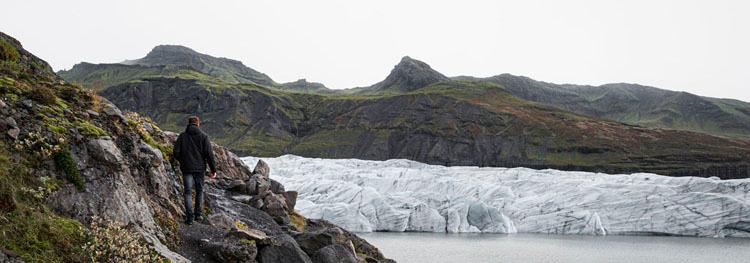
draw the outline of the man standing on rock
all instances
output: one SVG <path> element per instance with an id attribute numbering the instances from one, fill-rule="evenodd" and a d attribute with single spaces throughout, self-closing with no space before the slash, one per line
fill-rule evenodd
<path id="1" fill-rule="evenodd" d="M 202 220 L 202 216 L 201 212 L 202 206 L 203 188 L 204 176 L 206 172 L 206 162 L 210 169 L 210 179 L 216 178 L 216 165 L 210 141 L 207 135 L 199 129 L 200 123 L 200 119 L 196 116 L 192 116 L 188 118 L 188 124 L 185 131 L 180 134 L 174 145 L 174 149 L 173 156 L 179 163 L 181 171 L 183 175 L 185 212 L 186 214 L 185 223 L 191 225 L 194 218 L 197 222 Z M 193 211 L 192 204 L 192 189 L 194 186 L 196 191 L 195 198 L 195 206 Z"/>

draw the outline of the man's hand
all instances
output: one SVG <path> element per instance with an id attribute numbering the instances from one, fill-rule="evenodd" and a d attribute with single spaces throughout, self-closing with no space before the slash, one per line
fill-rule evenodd
<path id="1" fill-rule="evenodd" d="M 216 177 L 216 172 L 214 171 L 215 172 L 210 172 L 209 178 L 211 179 L 215 179 Z"/>

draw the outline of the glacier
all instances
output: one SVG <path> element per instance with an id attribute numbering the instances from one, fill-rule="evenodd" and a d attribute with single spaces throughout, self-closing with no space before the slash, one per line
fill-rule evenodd
<path id="1" fill-rule="evenodd" d="M 750 237 L 750 179 L 722 180 L 715 178 L 683 177 L 670 177 L 647 173 L 625 174 L 611 174 L 518 168 L 476 167 L 447 167 L 400 159 L 381 161 L 371 161 L 355 159 L 322 159 L 286 155 L 273 158 L 244 157 L 243 161 L 252 167 L 259 158 L 271 165 L 271 178 L 300 193 L 296 208 L 307 217 L 328 220 L 348 230 L 358 232 L 385 231 L 413 231 L 459 233 L 535 233 L 603 235 L 668 235 L 718 237 Z"/>

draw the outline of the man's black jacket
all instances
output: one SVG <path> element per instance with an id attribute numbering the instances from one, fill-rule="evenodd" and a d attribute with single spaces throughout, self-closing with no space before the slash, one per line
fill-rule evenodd
<path id="1" fill-rule="evenodd" d="M 200 130 L 195 124 L 190 124 L 183 133 L 180 134 L 174 145 L 173 157 L 179 162 L 182 173 L 202 173 L 206 171 L 206 163 L 208 163 L 211 172 L 216 172 L 215 167 L 216 165 L 213 152 L 211 147 L 211 143 L 207 135 Z"/>

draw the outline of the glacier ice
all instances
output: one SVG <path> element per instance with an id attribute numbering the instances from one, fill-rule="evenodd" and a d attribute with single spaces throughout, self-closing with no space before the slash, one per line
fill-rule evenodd
<path id="1" fill-rule="evenodd" d="M 406 160 L 369 161 L 354 159 L 321 159 L 287 155 L 274 158 L 263 158 L 272 168 L 271 176 L 291 190 L 299 191 L 298 210 L 307 217 L 326 219 L 349 230 L 359 232 L 382 231 L 399 231 L 513 233 L 587 234 L 592 235 L 621 234 L 647 234 L 725 237 L 750 237 L 750 179 L 730 180 L 690 177 L 669 177 L 646 173 L 628 174 L 609 174 L 521 168 L 451 167 L 432 165 Z M 246 156 L 243 161 L 253 165 L 259 158 Z"/>

